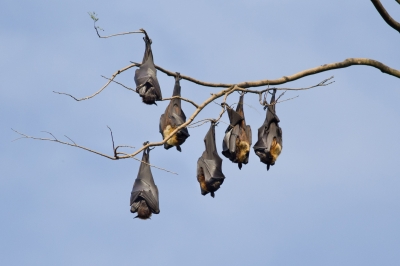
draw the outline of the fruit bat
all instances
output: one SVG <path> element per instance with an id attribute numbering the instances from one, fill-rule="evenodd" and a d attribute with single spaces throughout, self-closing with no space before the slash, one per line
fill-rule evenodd
<path id="1" fill-rule="evenodd" d="M 143 59 L 142 64 L 135 72 L 135 77 L 134 77 L 136 85 L 136 92 L 142 97 L 142 101 L 146 104 L 157 104 L 154 102 L 162 99 L 161 89 L 156 76 L 156 69 L 153 60 L 153 56 L 151 48 L 151 43 L 153 42 L 149 38 L 146 32 L 144 32 L 145 34 L 144 40 L 146 45 L 146 47 Z"/>
<path id="2" fill-rule="evenodd" d="M 160 120 L 159 126 L 159 130 L 163 138 L 167 137 L 177 127 L 181 125 L 186 121 L 186 117 L 181 107 L 181 98 L 173 98 L 170 102 L 166 109 L 164 114 L 161 115 Z M 164 148 L 168 149 L 174 146 L 176 146 L 177 151 L 181 151 L 181 146 L 190 135 L 186 127 L 181 129 L 175 134 L 164 144 Z M 175 84 L 172 96 L 181 96 L 180 76 L 178 72 L 175 78 Z"/>
<path id="3" fill-rule="evenodd" d="M 281 152 L 282 148 L 282 131 L 278 124 L 280 121 L 276 114 L 275 107 L 275 98 L 276 90 L 273 90 L 271 100 L 266 113 L 266 118 L 262 126 L 258 130 L 258 139 L 257 143 L 253 147 L 255 152 L 259 157 L 261 162 L 265 163 L 267 165 L 267 169 L 269 171 L 270 165 L 274 165 L 277 159 Z"/>
<path id="4" fill-rule="evenodd" d="M 230 124 L 225 132 L 225 136 L 223 140 L 223 149 L 222 154 L 233 162 L 238 164 L 239 169 L 243 168 L 242 167 L 242 163 L 247 164 L 249 157 L 249 153 L 252 142 L 252 138 L 251 127 L 248 125 L 246 125 L 243 108 L 243 103 L 244 93 L 240 97 L 239 102 L 235 111 L 227 105 L 227 110 L 230 122 Z"/>
<path id="5" fill-rule="evenodd" d="M 145 219 L 149 219 L 152 213 L 158 214 L 160 212 L 159 207 L 159 196 L 158 189 L 154 182 L 150 167 L 147 163 L 149 163 L 149 154 L 150 150 L 149 148 L 143 152 L 142 162 L 139 169 L 138 175 L 134 183 L 132 190 L 130 199 L 131 213 L 137 212 L 137 216 L 135 218 Z"/>
<path id="6" fill-rule="evenodd" d="M 197 165 L 197 179 L 200 184 L 201 192 L 202 195 L 207 195 L 209 192 L 213 198 L 215 196 L 214 192 L 219 189 L 223 182 L 225 178 L 224 174 L 222 172 L 222 160 L 219 156 L 216 149 L 215 140 L 215 124 L 213 122 L 211 126 L 204 139 L 205 145 L 205 150 L 202 155 L 198 160 Z"/>

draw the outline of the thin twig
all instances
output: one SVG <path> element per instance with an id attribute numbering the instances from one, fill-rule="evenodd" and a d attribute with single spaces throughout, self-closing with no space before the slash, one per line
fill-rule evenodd
<path id="1" fill-rule="evenodd" d="M 144 34 L 143 33 L 142 31 L 138 31 L 126 32 L 115 34 L 107 36 L 101 36 L 98 31 L 98 29 L 95 25 L 94 27 L 99 38 L 108 38 L 116 36 L 131 34 L 140 33 Z"/>
<path id="2" fill-rule="evenodd" d="M 125 147 L 128 148 L 134 148 L 136 147 L 125 145 L 118 145 L 116 148 L 116 149 Z"/>
<path id="3" fill-rule="evenodd" d="M 76 144 L 71 138 L 67 137 L 69 136 L 63 135 L 75 144 L 76 147 Z"/>
<path id="4" fill-rule="evenodd" d="M 168 172 L 173 174 L 178 175 L 178 173 L 174 172 L 171 171 L 157 166 L 151 164 L 143 161 L 137 158 L 133 157 L 133 159 L 146 164 L 150 166 L 151 167 Z M 128 154 L 120 152 L 120 154 L 122 154 L 128 156 Z"/>
<path id="5" fill-rule="evenodd" d="M 117 151 L 116 151 L 114 143 L 113 134 L 111 129 L 107 124 L 108 129 L 110 130 L 112 142 L 113 149 L 114 155 L 115 158 L 118 159 Z"/>
<path id="6" fill-rule="evenodd" d="M 91 149 L 78 145 L 75 142 L 74 144 L 62 141 L 59 140 L 54 137 L 54 135 L 49 132 L 45 132 L 51 134 L 54 138 L 55 139 L 41 138 L 29 136 L 14 129 L 12 129 L 14 132 L 22 136 L 22 137 L 19 138 L 14 140 L 15 141 L 19 139 L 24 139 L 22 138 L 30 139 L 48 141 L 50 141 L 79 148 L 99 155 L 107 158 L 113 160 L 117 160 L 122 158 L 116 158 L 112 156 L 107 155 Z M 152 165 L 139 159 L 135 157 L 124 154 L 126 157 L 122 159 L 131 158 L 135 160 L 146 164 L 152 167 L 171 173 L 177 175 L 177 173 L 171 171 L 163 168 Z"/>
<path id="7" fill-rule="evenodd" d="M 136 93 L 138 93 L 136 90 L 126 86 L 123 84 L 114 80 L 110 80 L 112 79 L 106 77 L 102 75 L 100 76 L 102 77 L 115 83 L 116 83 L 121 86 Z"/>
<path id="8" fill-rule="evenodd" d="M 58 139 L 51 133 L 47 131 L 40 131 L 43 132 L 50 134 L 56 141 Z"/>
<path id="9" fill-rule="evenodd" d="M 61 94 L 69 96 L 75 100 L 78 101 L 86 100 L 92 98 L 102 92 L 113 80 L 117 75 L 131 68 L 137 66 L 134 64 L 132 64 L 115 72 L 106 84 L 98 91 L 93 94 L 93 95 L 81 98 L 77 98 L 71 95 L 66 93 L 53 91 L 54 93 Z"/>
<path id="10" fill-rule="evenodd" d="M 197 104 L 193 101 L 189 99 L 184 98 L 180 96 L 175 96 L 168 98 L 164 98 L 160 101 L 164 101 L 171 100 L 177 98 L 190 103 L 197 108 L 198 108 L 199 105 Z"/>

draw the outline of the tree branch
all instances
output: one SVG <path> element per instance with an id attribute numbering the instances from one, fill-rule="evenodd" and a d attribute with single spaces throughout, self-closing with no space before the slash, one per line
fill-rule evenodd
<path id="1" fill-rule="evenodd" d="M 53 136 L 53 139 L 45 138 L 41 138 L 29 136 L 16 130 L 12 129 L 15 133 L 16 133 L 23 137 L 21 137 L 14 140 L 15 141 L 24 138 L 37 140 L 50 141 L 70 146 L 75 147 L 94 153 L 112 160 L 117 160 L 122 158 L 115 156 L 110 156 L 88 148 L 76 144 L 76 143 L 66 136 L 67 138 L 71 140 L 74 144 L 58 140 L 52 133 L 45 131 L 43 131 Z M 116 155 L 117 154 L 124 154 L 126 156 L 122 159 L 128 158 L 132 158 L 137 161 L 144 163 L 150 166 L 173 174 L 178 175 L 177 173 L 168 170 L 148 163 L 141 160 L 132 156 L 130 156 L 125 153 L 118 152 L 118 153 L 115 151 L 120 147 L 131 147 L 129 146 L 117 146 L 114 150 Z M 110 130 L 112 133 L 111 129 Z M 114 142 L 113 145 L 114 147 Z"/>
<path id="2" fill-rule="evenodd" d="M 376 60 L 365 58 L 348 58 L 341 62 L 326 64 L 299 72 L 292 75 L 272 80 L 264 80 L 244 82 L 236 84 L 239 88 L 246 89 L 252 87 L 257 87 L 269 85 L 278 85 L 286 83 L 311 75 L 331 70 L 349 67 L 355 65 L 361 65 L 370 66 L 378 69 L 382 72 L 391 75 L 400 79 L 400 71 L 392 68 Z M 92 98 L 105 89 L 113 80 L 117 75 L 133 67 L 142 65 L 138 63 L 133 63 L 119 70 L 113 74 L 111 79 L 98 91 L 92 95 L 79 99 L 67 93 L 52 91 L 55 93 L 67 95 L 78 101 L 85 100 Z M 180 77 L 191 82 L 204 86 L 213 87 L 223 87 L 227 88 L 235 86 L 235 84 L 215 83 L 203 82 L 181 74 Z M 168 70 L 166 70 L 156 65 L 155 67 L 162 72 L 170 76 L 176 76 L 177 74 Z M 246 90 L 247 92 L 254 93 L 259 93 L 259 91 L 250 90 Z M 288 89 L 291 90 L 304 90 L 304 88 L 299 89 Z M 287 89 L 279 89 L 283 91 Z"/>
<path id="3" fill-rule="evenodd" d="M 400 23 L 393 19 L 386 10 L 383 6 L 379 0 L 371 0 L 376 9 L 387 24 L 400 33 Z M 400 4 L 400 0 L 396 0 L 399 4 Z"/>
<path id="4" fill-rule="evenodd" d="M 81 98 L 77 98 L 73 96 L 70 94 L 65 93 L 61 92 L 53 91 L 54 93 L 61 94 L 69 96 L 75 100 L 78 101 L 86 100 L 92 98 L 102 92 L 114 79 L 117 75 L 131 68 L 137 66 L 134 64 L 132 64 L 119 70 L 114 73 L 111 78 L 101 89 L 93 94 L 93 95 Z"/>

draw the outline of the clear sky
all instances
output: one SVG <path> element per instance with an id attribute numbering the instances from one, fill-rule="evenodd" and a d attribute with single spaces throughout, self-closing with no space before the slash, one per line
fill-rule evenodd
<path id="1" fill-rule="evenodd" d="M 400 80 L 367 66 L 358 66 L 322 73 L 280 86 L 293 88 L 308 87 L 334 75 L 335 84 L 306 91 L 285 93 L 287 98 L 299 95 L 296 99 L 278 104 L 277 111 L 283 132 L 283 151 L 276 164 L 268 171 L 251 150 L 249 163 L 240 170 L 225 157 L 223 164 L 225 182 L 214 198 L 202 196 L 196 178 L 196 162 L 204 149 L 203 138 L 210 125 L 189 129 L 191 136 L 182 147 L 182 153 L 158 147 L 150 153 L 152 164 L 180 173 L 176 176 L 153 168 L 153 174 L 160 193 L 160 214 L 147 221 L 137 220 L 129 211 L 130 192 L 140 164 L 133 160 L 113 161 L 85 151 L 55 143 L 24 139 L 11 143 L 18 135 L 12 132 L 13 128 L 32 136 L 47 137 L 45 130 L 66 141 L 65 134 L 79 144 L 112 155 L 112 146 L 107 125 L 113 129 L 116 144 L 140 147 L 144 141 L 159 141 L 158 122 L 168 103 L 163 101 L 157 106 L 145 106 L 136 94 L 114 83 L 93 99 L 77 102 L 66 96 L 54 94 L 52 90 L 67 92 L 79 97 L 91 95 L 106 82 L 100 75 L 110 76 L 117 70 L 142 59 L 144 50 L 142 36 L 138 34 L 99 40 L 87 11 L 95 11 L 99 16 L 98 24 L 109 34 L 145 28 L 151 37 L 155 63 L 163 67 L 204 81 L 234 83 L 248 80 L 273 79 L 328 63 L 338 62 L 351 57 L 372 58 L 400 70 L 400 35 L 383 21 L 370 1 L 284 1 L 180 1 L 43 1 L 3 0 L 0 6 L 0 129 L 2 137 L 0 143 L 0 260 L 2 265 L 400 265 L 400 140 Z M 245 115 L 253 131 L 253 141 L 266 116 L 255 95 L 245 95 Z M 182 81 L 182 96 L 201 102 L 217 90 Z M 172 94 L 174 79 L 158 72 L 164 98 Z M 393 17 L 400 21 L 400 5 L 393 1 L 382 1 Z M 134 88 L 134 68 L 118 76 L 117 80 Z M 221 109 L 213 103 L 197 119 L 216 117 Z M 216 129 L 217 147 L 220 151 L 226 125 L 222 123 Z M 184 112 L 189 116 L 195 108 L 183 102 Z M 227 99 L 230 104 L 237 102 L 239 95 L 235 92 Z"/>

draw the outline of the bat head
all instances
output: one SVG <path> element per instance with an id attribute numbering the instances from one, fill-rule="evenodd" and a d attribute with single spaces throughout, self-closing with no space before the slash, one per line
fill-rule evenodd
<path id="1" fill-rule="evenodd" d="M 140 204 L 137 210 L 137 216 L 134 218 L 139 218 L 145 220 L 150 218 L 152 214 L 152 213 L 145 200 L 142 200 L 141 199 Z"/>
<path id="2" fill-rule="evenodd" d="M 158 105 L 154 102 L 157 100 L 157 96 L 155 90 L 155 89 L 150 83 L 146 83 L 145 85 L 141 87 L 138 91 L 139 94 L 142 98 L 142 102 L 146 104 L 151 105 L 153 104 Z"/>

